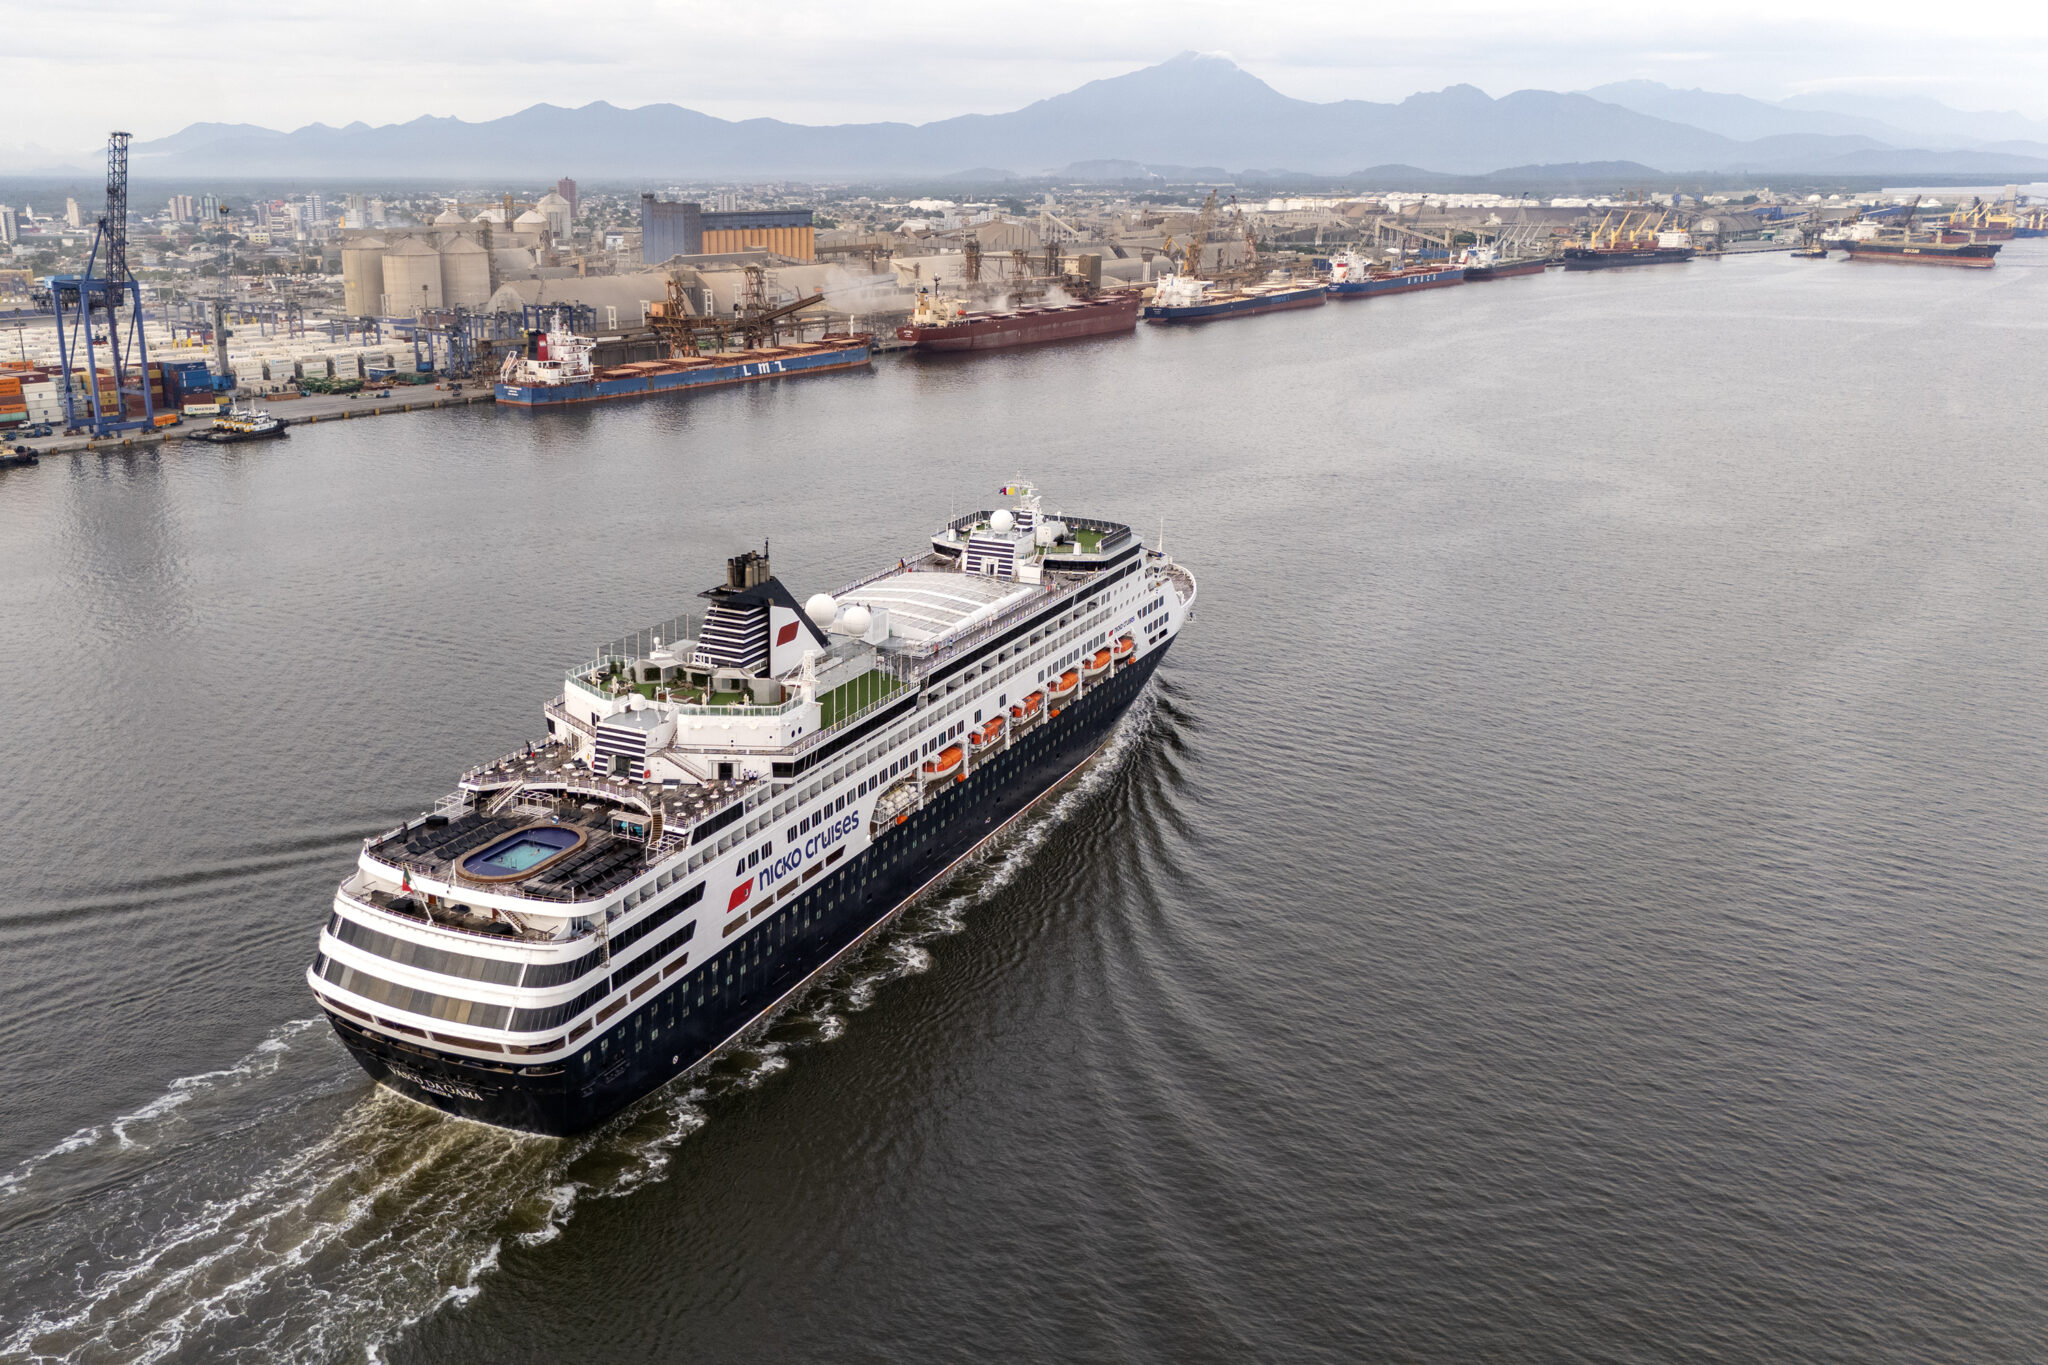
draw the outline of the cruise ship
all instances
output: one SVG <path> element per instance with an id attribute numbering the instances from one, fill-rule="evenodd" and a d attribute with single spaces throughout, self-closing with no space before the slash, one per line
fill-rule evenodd
<path id="1" fill-rule="evenodd" d="M 346 1047 L 382 1085 L 450 1113 L 514 1129 L 560 1135 L 586 1128 L 711 1058 L 858 947 L 920 892 L 1027 810 L 1097 752 L 1195 610 L 1194 576 L 1120 522 L 1047 513 L 1029 484 L 1004 487 L 1013 504 L 955 518 L 916 555 L 803 604 L 772 574 L 766 547 L 731 558 L 700 610 L 628 638 L 567 673 L 562 692 L 544 704 L 545 736 L 469 771 L 429 812 L 369 839 L 336 896 L 306 980 Z"/>

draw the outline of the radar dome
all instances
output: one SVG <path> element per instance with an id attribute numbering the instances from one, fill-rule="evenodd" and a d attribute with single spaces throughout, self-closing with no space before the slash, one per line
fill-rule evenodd
<path id="1" fill-rule="evenodd" d="M 1015 524 L 1013 514 L 1007 510 L 996 510 L 990 520 L 991 529 L 998 534 L 1006 534 L 1010 532 Z"/>
<path id="2" fill-rule="evenodd" d="M 829 627 L 837 616 L 838 604 L 830 594 L 817 593 L 806 602 L 805 612 L 820 629 Z"/>
<path id="3" fill-rule="evenodd" d="M 856 605 L 849 608 L 844 615 L 843 624 L 846 631 L 857 636 L 865 636 L 872 623 L 871 612 L 864 606 Z"/>

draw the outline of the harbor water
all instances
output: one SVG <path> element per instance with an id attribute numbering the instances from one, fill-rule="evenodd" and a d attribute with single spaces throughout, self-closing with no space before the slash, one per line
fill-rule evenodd
<path id="1" fill-rule="evenodd" d="M 984 357 L 885 357 L 869 371 L 559 414 L 469 408 L 301 428 L 277 443 L 65 456 L 0 476 L 0 760 L 9 796 L 0 859 L 0 1361 L 1506 1360 L 2037 1361 L 2048 1338 L 2048 575 L 2048 243 L 2018 242 L 1991 272 L 1904 271 L 1765 255 L 1583 276 L 1549 275 Z M 367 835 L 426 808 L 464 769 L 541 733 L 541 705 L 597 643 L 690 609 L 728 556 L 763 543 L 799 598 L 874 570 L 1020 475 L 1062 510 L 1130 520 L 1200 576 L 1200 614 L 1097 763 L 834 979 L 718 1065 L 576 1140 L 531 1138 L 445 1119 L 370 1087 L 315 1012 L 303 976 L 332 892 Z"/>

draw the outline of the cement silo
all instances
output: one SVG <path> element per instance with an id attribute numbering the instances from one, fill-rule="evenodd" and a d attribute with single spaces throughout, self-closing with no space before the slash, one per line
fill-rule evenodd
<path id="1" fill-rule="evenodd" d="M 442 246 L 440 254 L 441 297 L 446 306 L 480 308 L 489 301 L 492 291 L 490 253 L 468 236 L 457 236 Z"/>
<path id="2" fill-rule="evenodd" d="M 355 318 L 381 313 L 384 290 L 382 260 L 388 244 L 380 237 L 365 236 L 345 242 L 340 252 L 344 290 L 344 304 L 347 314 Z"/>
<path id="3" fill-rule="evenodd" d="M 443 305 L 440 253 L 431 245 L 415 237 L 406 237 L 386 251 L 382 261 L 385 311 L 391 315 L 403 317 L 415 316 L 423 309 L 440 309 Z"/>

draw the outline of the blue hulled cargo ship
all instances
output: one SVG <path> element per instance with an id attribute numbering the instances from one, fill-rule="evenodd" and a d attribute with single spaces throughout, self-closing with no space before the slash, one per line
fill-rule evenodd
<path id="1" fill-rule="evenodd" d="M 1288 282 L 1212 291 L 1211 282 L 1184 275 L 1171 275 L 1161 280 L 1150 303 L 1142 311 L 1146 321 L 1156 324 L 1192 323 L 1247 316 L 1283 310 L 1322 306 L 1326 290 L 1321 282 Z"/>
<path id="2" fill-rule="evenodd" d="M 1461 284 L 1467 276 L 1461 264 L 1429 265 L 1419 264 L 1390 269 L 1377 267 L 1354 252 L 1334 258 L 1330 264 L 1327 293 L 1334 298 L 1351 298 L 1402 293 Z"/>

